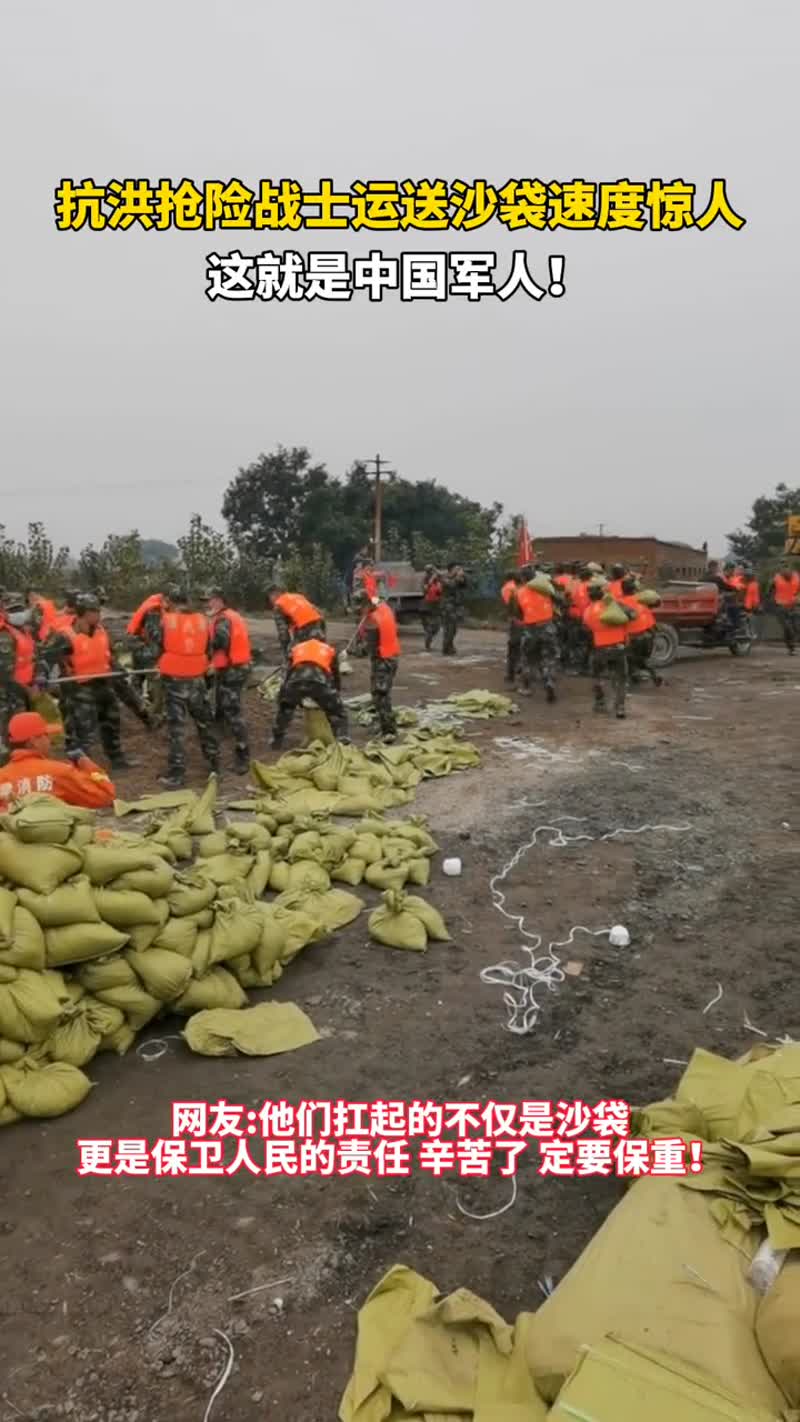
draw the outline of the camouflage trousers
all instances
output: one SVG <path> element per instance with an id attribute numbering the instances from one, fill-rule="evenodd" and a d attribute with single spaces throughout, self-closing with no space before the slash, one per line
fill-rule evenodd
<path id="1" fill-rule="evenodd" d="M 628 672 L 628 663 L 625 645 L 618 645 L 593 650 L 592 661 L 592 674 L 594 681 L 594 702 L 596 710 L 604 710 L 606 705 L 606 680 L 613 687 L 615 711 L 624 715 Z"/>
<path id="2" fill-rule="evenodd" d="M 513 684 L 520 667 L 521 659 L 522 635 L 522 626 L 519 622 L 513 621 L 509 624 L 507 636 L 506 670 L 505 677 L 508 684 Z"/>
<path id="3" fill-rule="evenodd" d="M 129 644 L 131 648 L 131 684 L 140 697 L 146 700 L 152 712 L 157 715 L 163 713 L 163 691 L 160 678 L 156 676 L 142 676 L 141 672 L 153 670 L 157 666 L 158 655 L 138 638 L 132 638 Z"/>
<path id="4" fill-rule="evenodd" d="M 629 640 L 627 648 L 628 668 L 631 682 L 635 683 L 639 681 L 643 675 L 648 676 L 658 686 L 661 682 L 661 677 L 648 663 L 653 650 L 655 639 L 653 631 L 634 634 Z"/>
<path id="5" fill-rule="evenodd" d="M 0 683 L 0 755 L 4 762 L 8 757 L 9 752 L 8 731 L 8 722 L 17 712 L 28 710 L 29 700 L 25 689 L 12 679 Z"/>
<path id="6" fill-rule="evenodd" d="M 348 732 L 347 714 L 341 696 L 330 679 L 322 670 L 307 665 L 301 666 L 287 673 L 278 695 L 277 710 L 273 726 L 273 740 L 282 740 L 298 706 L 306 699 L 313 701 L 327 716 L 336 738 L 347 736 Z"/>
<path id="7" fill-rule="evenodd" d="M 247 686 L 250 673 L 250 667 L 230 667 L 216 673 L 215 682 L 216 719 L 218 726 L 230 733 L 234 741 L 236 761 L 240 763 L 249 762 L 250 755 L 248 730 L 242 707 L 242 695 Z"/>
<path id="8" fill-rule="evenodd" d="M 170 775 L 177 777 L 185 776 L 186 766 L 185 731 L 187 717 L 191 717 L 195 724 L 202 752 L 211 770 L 218 770 L 219 749 L 213 726 L 213 715 L 205 677 L 187 678 L 162 677 L 168 744 L 168 767 Z"/>
<path id="9" fill-rule="evenodd" d="M 781 624 L 784 642 L 788 652 L 793 655 L 796 646 L 798 635 L 798 625 L 800 621 L 800 607 L 782 607 L 778 606 L 777 611 L 778 618 Z"/>
<path id="10" fill-rule="evenodd" d="M 568 616 L 566 620 L 566 660 L 568 665 L 578 672 L 586 672 L 589 668 L 592 651 L 591 635 L 579 617 Z"/>
<path id="11" fill-rule="evenodd" d="M 455 639 L 462 616 L 462 609 L 455 604 L 443 603 L 441 611 L 441 622 L 443 631 L 442 652 L 445 656 L 455 654 Z"/>
<path id="12" fill-rule="evenodd" d="M 105 756 L 113 762 L 122 756 L 120 703 L 127 705 L 144 725 L 150 725 L 150 717 L 137 693 L 125 678 L 119 678 L 72 684 L 61 688 L 60 695 L 65 731 L 65 743 L 67 752 L 80 748 L 88 753 L 98 734 Z"/>
<path id="13" fill-rule="evenodd" d="M 442 619 L 440 607 L 435 604 L 425 604 L 421 614 L 426 650 L 430 650 L 435 639 L 442 627 Z"/>
<path id="14" fill-rule="evenodd" d="M 532 677 L 538 673 L 545 688 L 550 693 L 554 691 L 555 676 L 558 659 L 558 641 L 553 621 L 522 627 L 521 651 L 522 661 L 522 680 L 524 688 L 529 689 Z"/>
<path id="15" fill-rule="evenodd" d="M 391 694 L 398 667 L 398 658 L 378 658 L 373 659 L 371 669 L 371 682 L 372 708 L 378 720 L 382 735 L 395 735 L 397 731 L 397 723 L 392 705 Z"/>

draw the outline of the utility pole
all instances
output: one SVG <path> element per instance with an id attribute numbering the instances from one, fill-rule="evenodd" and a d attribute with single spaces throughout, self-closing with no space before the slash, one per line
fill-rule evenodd
<path id="1" fill-rule="evenodd" d="M 375 563 L 379 562 L 381 558 L 382 532 L 382 505 L 383 493 L 382 476 L 392 475 L 397 471 L 386 469 L 387 462 L 378 454 L 371 460 L 362 461 L 368 473 L 372 473 L 368 466 L 374 463 L 375 489 L 374 518 L 374 531 L 373 538 Z"/>

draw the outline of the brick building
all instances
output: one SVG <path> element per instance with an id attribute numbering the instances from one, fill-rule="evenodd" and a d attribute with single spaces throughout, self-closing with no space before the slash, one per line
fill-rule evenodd
<path id="1" fill-rule="evenodd" d="M 647 582 L 662 583 L 672 580 L 696 581 L 704 575 L 708 560 L 707 545 L 701 550 L 684 543 L 663 541 L 654 537 L 633 537 L 580 534 L 574 536 L 552 537 L 534 537 L 533 541 L 537 556 L 548 562 L 596 562 L 608 567 L 615 563 L 620 563 L 640 574 Z"/>

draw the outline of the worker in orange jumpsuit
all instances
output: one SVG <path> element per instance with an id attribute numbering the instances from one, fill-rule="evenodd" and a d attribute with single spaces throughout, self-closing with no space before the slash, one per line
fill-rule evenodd
<path id="1" fill-rule="evenodd" d="M 614 692 L 615 712 L 618 720 L 626 717 L 625 706 L 628 674 L 627 655 L 628 626 L 608 626 L 601 620 L 606 607 L 603 601 L 604 590 L 599 584 L 588 588 L 588 604 L 583 616 L 583 622 L 592 639 L 592 673 L 594 681 L 594 712 L 604 713 L 606 709 L 605 681 L 610 679 Z M 635 620 L 635 615 L 630 608 L 624 608 L 629 623 Z"/>
<path id="2" fill-rule="evenodd" d="M 635 620 L 629 623 L 627 650 L 629 679 L 634 686 L 641 680 L 642 674 L 650 677 L 656 687 L 663 685 L 663 678 L 649 665 L 649 659 L 652 654 L 655 637 L 656 618 L 651 608 L 639 602 L 636 596 L 636 578 L 630 574 L 623 579 L 621 596 L 617 601 L 634 612 Z"/>
<path id="3" fill-rule="evenodd" d="M 798 602 L 800 598 L 800 574 L 785 561 L 773 578 L 772 593 L 778 617 L 782 625 L 784 641 L 789 655 L 794 655 L 796 647 L 798 628 Z"/>
<path id="4" fill-rule="evenodd" d="M 324 614 L 302 594 L 283 590 L 273 584 L 267 591 L 267 602 L 273 613 L 282 654 L 287 657 L 291 646 L 296 642 L 309 639 L 324 640 L 326 633 Z"/>
<path id="5" fill-rule="evenodd" d="M 87 808 L 102 808 L 112 805 L 115 797 L 115 786 L 106 773 L 79 749 L 72 751 L 65 762 L 52 757 L 50 739 L 54 729 L 36 712 L 21 712 L 12 717 L 9 726 L 9 739 L 13 749 L 7 762 L 0 767 L 0 801 L 18 798 L 31 793 L 48 793 L 69 804 Z"/>

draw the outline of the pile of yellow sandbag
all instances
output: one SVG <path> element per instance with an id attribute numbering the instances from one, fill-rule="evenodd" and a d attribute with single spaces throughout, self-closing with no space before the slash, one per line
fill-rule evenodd
<path id="1" fill-rule="evenodd" d="M 421 819 L 385 819 L 384 810 L 410 800 L 422 775 L 438 775 L 476 763 L 477 751 L 455 738 L 421 737 L 402 747 L 370 747 L 366 753 L 321 742 L 281 758 L 274 768 L 253 767 L 262 792 L 230 808 L 250 811 L 254 816 L 217 825 L 215 777 L 201 796 L 185 790 L 115 805 L 119 817 L 135 812 L 149 815 L 142 834 L 95 826 L 93 813 L 66 806 L 49 796 L 29 795 L 0 818 L 0 1125 L 27 1115 L 56 1115 L 80 1102 L 91 1086 L 82 1070 L 99 1051 L 127 1052 L 139 1031 L 165 1010 L 187 1015 L 209 1009 L 239 1009 L 247 1002 L 246 989 L 271 986 L 301 949 L 355 920 L 365 904 L 348 889 L 362 884 L 388 892 L 369 922 L 376 942 L 424 949 L 429 937 L 447 940 L 447 930 L 435 910 L 416 897 L 401 903 L 404 885 L 426 885 L 437 846 Z M 367 816 L 352 826 L 331 823 L 330 814 Z"/>

